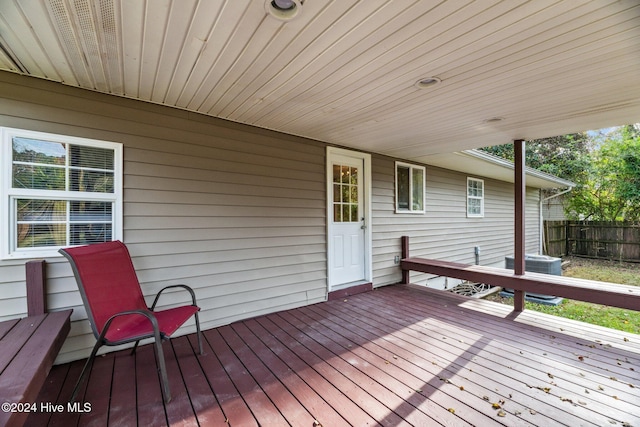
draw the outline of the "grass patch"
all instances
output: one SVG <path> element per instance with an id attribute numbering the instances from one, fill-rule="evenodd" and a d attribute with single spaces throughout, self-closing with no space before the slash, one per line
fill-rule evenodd
<path id="1" fill-rule="evenodd" d="M 527 301 L 524 306 L 527 309 L 607 327 L 640 335 L 640 312 L 578 301 L 564 299 L 562 303 L 557 306 L 548 306 Z M 640 286 L 640 265 L 631 263 L 622 263 L 609 261 L 574 258 L 570 258 L 568 267 L 563 270 L 563 276 L 602 281 L 629 285 Z M 513 305 L 512 298 L 503 298 L 495 294 L 486 298 L 503 303 Z"/>

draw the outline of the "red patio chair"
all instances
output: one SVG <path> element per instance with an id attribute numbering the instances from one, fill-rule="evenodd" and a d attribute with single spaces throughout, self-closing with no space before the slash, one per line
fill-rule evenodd
<path id="1" fill-rule="evenodd" d="M 133 355 L 141 339 L 155 338 L 156 359 L 165 402 L 169 402 L 171 398 L 164 356 L 162 349 L 162 339 L 167 339 L 193 315 L 195 319 L 200 354 L 203 354 L 201 334 L 195 295 L 192 289 L 185 285 L 171 285 L 160 290 L 150 308 L 146 305 L 128 250 L 121 241 L 114 241 L 85 246 L 60 249 L 60 253 L 64 255 L 70 262 L 95 336 L 97 341 L 74 388 L 71 401 L 74 401 L 79 388 L 91 366 L 98 350 L 103 345 L 111 346 L 134 342 Z M 183 288 L 191 294 L 192 304 L 159 311 L 155 311 L 155 307 L 162 292 L 172 288 Z"/>

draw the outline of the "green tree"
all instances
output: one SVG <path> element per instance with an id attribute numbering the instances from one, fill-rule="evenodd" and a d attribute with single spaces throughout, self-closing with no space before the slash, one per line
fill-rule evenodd
<path id="1" fill-rule="evenodd" d="M 525 162 L 527 166 L 574 182 L 580 182 L 586 178 L 585 173 L 591 162 L 589 155 L 593 143 L 586 133 L 584 132 L 527 141 L 525 145 Z M 496 146 L 481 148 L 485 152 L 514 161 L 513 143 Z"/>
<path id="2" fill-rule="evenodd" d="M 610 221 L 617 220 L 640 221 L 640 124 L 614 128 L 598 135 L 591 135 L 587 132 L 528 141 L 526 143 L 525 161 L 528 166 L 574 182 L 577 186 L 566 195 L 565 208 L 568 218 Z M 513 161 L 514 157 L 512 143 L 498 146 L 482 148 L 482 150 Z"/>
<path id="3" fill-rule="evenodd" d="M 629 125 L 617 128 L 609 132 L 599 140 L 597 146 L 592 153 L 592 160 L 589 168 L 585 170 L 585 177 L 572 192 L 567 204 L 567 215 L 573 219 L 584 219 L 610 221 L 640 221 L 640 130 L 638 126 Z"/>

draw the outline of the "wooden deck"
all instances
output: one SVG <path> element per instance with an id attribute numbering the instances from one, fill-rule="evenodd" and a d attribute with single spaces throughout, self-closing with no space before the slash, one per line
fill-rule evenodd
<path id="1" fill-rule="evenodd" d="M 255 318 L 205 332 L 205 356 L 195 356 L 196 340 L 193 335 L 175 338 L 164 346 L 174 400 L 163 406 L 152 346 L 142 346 L 134 357 L 125 350 L 97 358 L 89 382 L 78 400 L 91 411 L 80 413 L 67 411 L 66 401 L 82 366 L 82 361 L 53 367 L 38 401 L 64 404 L 62 413 L 37 413 L 30 416 L 26 425 L 136 426 L 187 425 L 220 426 L 296 426 L 437 425 L 640 426 L 640 336 L 526 311 L 515 316 L 507 306 L 410 285 L 396 285 L 337 300 Z"/>

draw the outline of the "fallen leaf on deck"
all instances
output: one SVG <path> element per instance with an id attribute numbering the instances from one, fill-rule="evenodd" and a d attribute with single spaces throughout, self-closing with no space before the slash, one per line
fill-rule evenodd
<path id="1" fill-rule="evenodd" d="M 506 415 L 506 413 L 505 412 L 501 410 L 502 411 L 500 411 L 496 414 L 500 417 L 505 417 Z"/>
<path id="2" fill-rule="evenodd" d="M 453 414 L 455 414 L 455 409 L 453 408 L 448 408 L 448 411 Z"/>

